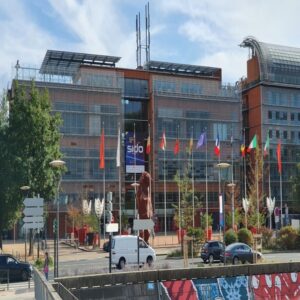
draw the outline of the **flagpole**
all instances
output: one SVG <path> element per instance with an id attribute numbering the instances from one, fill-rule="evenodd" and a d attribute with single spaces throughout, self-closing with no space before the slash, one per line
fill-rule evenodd
<path id="1" fill-rule="evenodd" d="M 166 215 L 166 165 L 165 163 L 166 159 L 165 155 L 166 149 L 164 149 L 164 216 L 165 238 L 166 238 L 167 232 L 167 227 L 166 229 L 167 224 Z M 165 240 L 166 243 L 166 239 Z"/>
<path id="2" fill-rule="evenodd" d="M 205 164 L 206 182 L 205 182 L 206 200 L 206 237 L 208 241 L 208 175 L 207 169 L 208 167 L 207 163 L 208 159 L 207 152 L 208 154 L 207 147 L 207 129 L 205 129 L 205 154 L 206 152 L 205 159 L 206 163 Z"/>
<path id="3" fill-rule="evenodd" d="M 224 201 L 223 200 L 221 193 L 221 169 L 219 166 L 218 170 L 219 169 L 218 175 L 219 179 L 219 208 L 220 212 L 219 213 L 219 228 L 220 239 L 221 241 L 222 232 L 221 223 L 222 219 L 221 221 L 222 216 L 221 214 L 221 210 L 223 210 L 223 203 L 220 203 L 220 201 Z M 218 163 L 220 166 L 220 154 L 218 157 Z"/>
<path id="4" fill-rule="evenodd" d="M 121 155 L 121 141 L 120 143 L 121 135 L 120 124 L 119 122 L 118 134 L 118 138 L 117 155 L 117 167 L 119 167 L 118 173 L 119 177 L 119 234 L 121 234 L 121 230 L 122 230 L 121 226 L 122 222 L 122 216 L 121 191 Z"/>
<path id="5" fill-rule="evenodd" d="M 244 169 L 244 194 L 246 200 L 247 198 L 247 186 L 246 169 L 246 151 L 245 134 L 245 127 L 243 130 L 243 135 L 244 151 L 243 159 Z M 246 223 L 246 227 L 247 229 L 247 225 Z"/>
<path id="6" fill-rule="evenodd" d="M 283 209 L 282 200 L 283 195 L 282 194 L 282 169 L 281 152 L 281 141 L 279 142 L 280 144 L 280 153 L 278 155 L 280 154 L 280 161 L 278 160 L 280 163 L 280 165 L 278 164 L 280 176 L 280 225 L 282 229 L 282 213 Z"/>
<path id="7" fill-rule="evenodd" d="M 104 206 L 104 210 L 103 208 L 104 214 L 104 223 L 103 238 L 105 241 L 106 235 L 105 237 L 105 232 L 106 216 L 106 207 L 105 203 L 106 205 L 105 196 L 105 164 L 104 162 L 103 175 L 103 192 Z M 104 143 L 103 150 L 104 160 L 105 162 L 105 145 Z M 104 122 L 102 123 L 103 129 L 103 136 L 104 134 Z M 104 141 L 104 136 L 103 139 Z"/>
<path id="8" fill-rule="evenodd" d="M 258 159 L 256 159 L 256 186 L 257 192 L 256 190 L 257 202 L 257 225 L 258 229 L 257 233 L 259 233 L 260 222 L 259 213 L 259 192 L 258 187 L 259 189 L 258 178 Z M 256 156 L 256 153 L 255 154 Z"/>
<path id="9" fill-rule="evenodd" d="M 233 156 L 233 129 L 231 129 L 232 133 L 231 131 L 231 156 L 232 172 L 232 185 L 231 183 L 232 189 L 232 196 L 231 194 L 232 198 L 232 228 L 234 231 L 234 225 L 235 219 L 234 212 L 235 214 L 234 207 L 234 190 L 235 186 L 234 181 L 234 166 L 233 161 L 234 163 Z"/>
<path id="10" fill-rule="evenodd" d="M 181 176 L 180 167 L 179 152 L 177 157 L 178 161 L 178 173 L 179 177 L 178 192 L 178 209 L 179 225 L 179 234 L 180 238 L 182 237 L 181 232 L 181 190 L 180 186 L 181 182 Z M 177 127 L 177 139 L 179 139 L 179 124 Z"/>
<path id="11" fill-rule="evenodd" d="M 194 172 L 193 163 L 194 165 L 193 156 L 193 149 L 191 149 L 191 161 L 192 177 L 192 198 L 193 204 L 192 202 L 193 208 L 193 229 L 195 226 L 195 205 L 194 201 L 195 197 L 194 178 Z M 193 125 L 192 127 L 192 140 L 193 138 Z"/>
<path id="12" fill-rule="evenodd" d="M 137 217 L 137 198 L 136 200 L 137 195 L 137 191 L 136 187 L 137 189 L 136 174 L 136 131 L 135 122 L 134 125 L 134 145 L 133 149 L 134 155 L 134 184 L 135 198 L 134 215 L 134 219 L 138 218 Z"/>

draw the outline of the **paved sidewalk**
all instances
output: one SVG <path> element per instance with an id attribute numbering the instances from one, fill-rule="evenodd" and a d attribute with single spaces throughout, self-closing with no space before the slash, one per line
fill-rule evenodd
<path id="1" fill-rule="evenodd" d="M 13 290 L 14 289 L 7 290 L 3 290 L 5 291 L 0 290 L 0 296 L 1 300 L 33 300 L 35 299 L 35 295 L 33 287 L 32 289 L 25 289 Z"/>

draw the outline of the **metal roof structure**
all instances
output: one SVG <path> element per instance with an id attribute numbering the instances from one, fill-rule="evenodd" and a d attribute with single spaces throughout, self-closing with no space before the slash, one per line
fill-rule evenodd
<path id="1" fill-rule="evenodd" d="M 240 46 L 243 47 L 247 47 L 252 49 L 252 55 L 257 55 L 259 63 L 260 71 L 260 80 L 262 80 L 274 82 L 300 85 L 300 48 L 296 48 L 260 42 L 256 38 L 249 36 L 244 39 Z"/>
<path id="2" fill-rule="evenodd" d="M 152 71 L 154 71 L 172 73 L 180 74 L 197 76 L 214 77 L 220 76 L 221 72 L 221 69 L 219 68 L 200 66 L 194 65 L 165 62 L 157 61 L 150 61 L 144 65 L 144 69 Z"/>
<path id="3" fill-rule="evenodd" d="M 105 55 L 87 54 L 74 52 L 51 50 L 47 50 L 46 54 L 43 60 L 40 70 L 40 74 L 60 75 L 64 75 L 71 76 L 75 75 L 78 71 L 79 67 L 83 65 L 96 66 L 115 67 L 115 65 L 120 59 L 120 57 L 110 56 Z"/>

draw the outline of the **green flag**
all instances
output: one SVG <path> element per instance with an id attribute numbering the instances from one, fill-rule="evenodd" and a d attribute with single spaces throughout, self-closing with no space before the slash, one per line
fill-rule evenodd
<path id="1" fill-rule="evenodd" d="M 267 156 L 269 152 L 270 142 L 269 135 L 268 133 L 267 138 L 264 148 L 264 156 Z"/>
<path id="2" fill-rule="evenodd" d="M 257 145 L 257 138 L 256 134 L 255 134 L 249 146 L 247 151 L 249 152 L 253 149 L 256 149 Z"/>

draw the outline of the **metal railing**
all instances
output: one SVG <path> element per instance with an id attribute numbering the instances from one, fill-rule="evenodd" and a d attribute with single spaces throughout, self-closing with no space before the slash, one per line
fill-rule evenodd
<path id="1" fill-rule="evenodd" d="M 65 298 L 61 298 L 52 285 L 46 280 L 41 272 L 40 272 L 35 268 L 34 267 L 33 273 L 34 273 L 35 293 L 35 299 L 44 300 L 61 300 Z"/>

